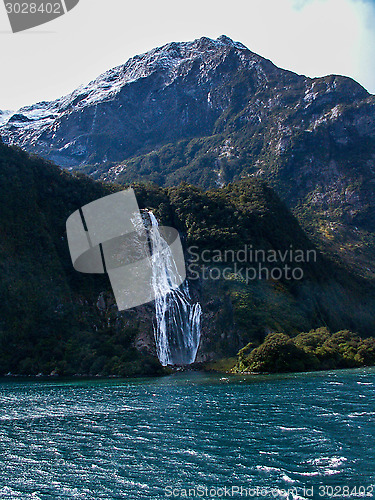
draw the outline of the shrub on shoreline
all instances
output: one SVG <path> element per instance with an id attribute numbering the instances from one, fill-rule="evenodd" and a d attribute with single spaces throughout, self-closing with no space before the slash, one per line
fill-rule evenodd
<path id="1" fill-rule="evenodd" d="M 292 338 L 283 333 L 269 333 L 263 343 L 256 347 L 252 344 L 244 347 L 238 354 L 238 361 L 232 372 L 236 373 L 247 372 L 268 373 L 325 370 L 340 368 L 349 368 L 375 365 L 375 337 L 363 339 L 356 334 L 348 330 L 343 330 L 332 334 L 327 328 L 323 327 L 309 332 L 303 332 Z"/>

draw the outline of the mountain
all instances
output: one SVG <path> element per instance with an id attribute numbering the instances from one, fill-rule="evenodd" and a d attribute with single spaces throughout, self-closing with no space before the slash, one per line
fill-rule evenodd
<path id="1" fill-rule="evenodd" d="M 267 181 L 291 209 L 310 236 L 323 250 L 344 261 L 364 276 L 375 276 L 375 210 L 374 206 L 375 160 L 375 98 L 352 79 L 335 75 L 311 79 L 282 69 L 225 36 L 215 39 L 201 38 L 192 42 L 172 43 L 132 58 L 123 65 L 105 73 L 89 84 L 60 99 L 24 108 L 5 118 L 0 130 L 5 142 L 18 145 L 51 160 L 64 167 L 83 170 L 95 178 L 124 184 L 141 180 L 152 181 L 162 186 L 172 186 L 184 181 L 206 188 L 220 186 L 243 178 L 254 177 Z"/>
<path id="2" fill-rule="evenodd" d="M 132 58 L 123 65 L 106 72 L 88 85 L 79 88 L 67 96 L 52 102 L 44 102 L 21 109 L 11 116 L 1 130 L 2 139 L 11 144 L 16 144 L 50 159 L 62 166 L 75 167 L 83 165 L 123 160 L 142 151 L 147 152 L 158 146 L 184 138 L 209 135 L 213 132 L 217 120 L 230 103 L 230 95 L 223 95 L 224 86 L 230 87 L 231 78 L 240 68 L 259 75 L 257 86 L 264 78 L 264 64 L 268 69 L 267 73 L 276 71 L 272 64 L 253 54 L 242 45 L 222 36 L 216 42 L 206 38 L 186 43 L 173 43 Z"/>
<path id="3" fill-rule="evenodd" d="M 153 336 L 154 306 L 150 304 L 119 313 L 106 276 L 81 274 L 73 270 L 68 248 L 65 223 L 69 215 L 83 205 L 121 189 L 119 185 L 102 184 L 80 174 L 71 174 L 38 157 L 29 155 L 17 147 L 7 146 L 0 143 L 0 374 L 50 374 L 155 375 L 163 372 L 156 358 Z M 232 355 L 251 341 L 261 342 L 268 331 L 282 331 L 291 335 L 325 325 L 334 330 L 349 328 L 366 336 L 374 332 L 375 289 L 371 282 L 355 276 L 318 253 L 316 259 L 302 264 L 304 275 L 302 280 L 279 279 L 256 279 L 246 282 L 241 274 L 231 273 L 228 279 L 211 276 L 194 279 L 193 272 L 189 270 L 191 294 L 202 303 L 202 338 L 198 356 L 199 362 Z M 230 251 L 241 250 L 245 244 L 250 248 L 288 252 L 291 246 L 302 251 L 315 248 L 296 220 L 272 189 L 258 179 L 247 179 L 220 189 L 205 190 L 186 184 L 168 188 L 139 184 L 133 184 L 140 207 L 151 209 L 161 223 L 178 228 L 189 263 L 189 247 L 194 246 L 195 252 Z M 207 269 L 226 268 L 234 263 L 210 262 Z"/>

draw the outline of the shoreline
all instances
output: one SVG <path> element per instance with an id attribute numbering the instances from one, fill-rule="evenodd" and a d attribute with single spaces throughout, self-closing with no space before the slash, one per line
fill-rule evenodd
<path id="1" fill-rule="evenodd" d="M 184 368 L 180 367 L 174 368 L 169 367 L 169 373 L 165 373 L 157 375 L 142 375 L 127 377 L 115 375 L 89 375 L 85 374 L 63 375 L 30 375 L 12 374 L 0 375 L 0 382 L 10 380 L 48 381 L 57 380 L 63 381 L 72 380 L 85 380 L 89 381 L 100 380 L 135 380 L 159 378 L 184 373 L 193 373 L 225 375 L 233 377 L 244 376 L 252 376 L 256 377 L 263 376 L 292 375 L 310 374 L 340 372 L 348 370 L 359 370 L 375 368 L 375 365 L 365 365 L 367 366 L 335 368 L 324 370 L 289 371 L 269 372 L 253 372 L 249 371 L 239 372 L 224 371 L 204 368 L 205 367 Z"/>

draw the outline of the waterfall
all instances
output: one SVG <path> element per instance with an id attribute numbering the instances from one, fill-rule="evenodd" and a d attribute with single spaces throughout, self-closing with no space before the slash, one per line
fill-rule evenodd
<path id="1" fill-rule="evenodd" d="M 167 243 L 160 234 L 158 222 L 153 213 L 148 212 L 151 224 L 149 232 L 152 254 L 152 285 L 155 295 L 156 321 L 154 327 L 154 332 L 158 358 L 163 366 L 172 365 L 185 365 L 194 363 L 199 345 L 201 331 L 200 330 L 201 308 L 199 302 L 192 303 L 187 280 L 178 287 L 176 277 L 177 269 L 172 253 Z"/>

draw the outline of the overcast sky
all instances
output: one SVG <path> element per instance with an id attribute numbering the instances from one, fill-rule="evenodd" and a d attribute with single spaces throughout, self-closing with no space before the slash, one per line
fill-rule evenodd
<path id="1" fill-rule="evenodd" d="M 1 69 L 0 88 L 0 109 L 17 109 L 21 106 L 59 97 L 90 81 L 106 70 L 123 63 L 130 57 L 171 41 L 187 41 L 203 36 L 215 38 L 223 34 L 242 42 L 251 50 L 273 61 L 276 65 L 311 77 L 335 73 L 353 77 L 371 92 L 375 94 L 375 0 L 190 0 L 182 2 L 174 0 L 80 0 L 78 6 L 62 17 L 33 30 L 16 34 L 11 33 L 4 6 L 0 3 L 0 65 Z"/>

